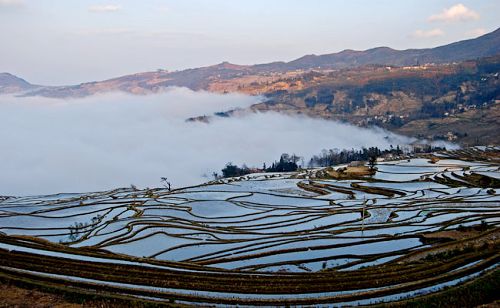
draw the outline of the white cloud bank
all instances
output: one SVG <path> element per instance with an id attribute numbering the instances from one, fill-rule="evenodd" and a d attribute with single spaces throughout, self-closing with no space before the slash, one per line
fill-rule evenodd
<path id="1" fill-rule="evenodd" d="M 142 187 L 159 187 L 161 177 L 168 177 L 175 187 L 200 183 L 208 180 L 202 176 L 219 170 L 228 162 L 261 166 L 263 162 L 269 163 L 284 152 L 295 153 L 308 158 L 326 148 L 343 148 L 396 145 L 408 142 L 408 138 L 395 136 L 380 129 L 364 129 L 336 122 L 293 117 L 270 113 L 250 115 L 242 118 L 217 118 L 210 124 L 184 122 L 186 118 L 230 109 L 234 107 L 245 107 L 257 102 L 259 98 L 233 94 L 220 95 L 175 88 L 161 94 L 145 96 L 135 96 L 119 93 L 93 96 L 83 99 L 62 100 L 43 98 L 16 98 L 9 96 L 0 96 L 0 171 L 0 195 L 21 195 L 104 190 L 133 184 Z M 385 136 L 391 136 L 392 140 L 387 140 Z"/>
<path id="2" fill-rule="evenodd" d="M 428 20 L 432 22 L 450 22 L 463 21 L 476 20 L 480 18 L 480 15 L 475 11 L 471 9 L 460 3 L 443 10 L 441 13 L 430 16 Z"/>
<path id="3" fill-rule="evenodd" d="M 102 12 L 116 12 L 121 10 L 121 6 L 119 5 L 110 4 L 107 4 L 103 5 L 94 5 L 89 7 L 88 10 L 91 12 L 99 13 Z"/>

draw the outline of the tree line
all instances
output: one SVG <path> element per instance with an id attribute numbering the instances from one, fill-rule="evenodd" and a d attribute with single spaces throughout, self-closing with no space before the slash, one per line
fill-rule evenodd
<path id="1" fill-rule="evenodd" d="M 341 150 L 337 149 L 322 150 L 321 153 L 312 156 L 308 163 L 307 167 L 324 167 L 349 163 L 355 161 L 368 161 L 371 168 L 375 163 L 377 158 L 383 156 L 391 155 L 396 156 L 402 156 L 403 150 L 398 146 L 394 147 L 391 145 L 389 149 L 382 150 L 377 147 L 361 148 L 360 150 L 350 149 Z M 258 172 L 291 172 L 296 171 L 304 166 L 298 165 L 299 161 L 303 158 L 294 154 L 283 153 L 277 161 L 274 161 L 269 167 L 264 163 L 262 168 L 251 168 L 244 164 L 240 167 L 230 162 L 221 170 L 222 174 L 213 173 L 214 178 L 219 178 L 236 177 Z M 428 153 L 436 151 L 445 150 L 445 148 L 428 145 L 412 148 L 410 153 Z"/>
<path id="2" fill-rule="evenodd" d="M 265 163 L 264 163 L 262 168 L 249 168 L 245 163 L 240 167 L 231 163 L 232 162 L 227 163 L 225 167 L 221 170 L 223 178 L 241 176 L 251 173 L 258 172 L 292 172 L 299 169 L 298 161 L 302 158 L 294 154 L 291 155 L 284 152 L 280 157 L 280 159 L 272 163 L 268 168 Z M 218 174 L 214 172 L 214 177 L 218 179 Z"/>

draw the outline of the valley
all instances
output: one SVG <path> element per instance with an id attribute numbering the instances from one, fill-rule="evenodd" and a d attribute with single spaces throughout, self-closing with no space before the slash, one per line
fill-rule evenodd
<path id="1" fill-rule="evenodd" d="M 318 56 L 310 55 L 288 62 L 277 62 L 253 65 L 238 65 L 225 62 L 216 65 L 178 71 L 169 71 L 162 69 L 152 72 L 139 73 L 101 81 L 68 86 L 46 86 L 34 85 L 22 79 L 7 73 L 0 74 L 0 93 L 22 96 L 39 96 L 59 98 L 81 98 L 101 93 L 117 91 L 140 95 L 162 92 L 169 87 L 186 87 L 192 90 L 220 93 L 238 93 L 263 96 L 265 101 L 246 109 L 222 110 L 214 114 L 203 114 L 186 120 L 193 121 L 209 122 L 212 117 L 240 116 L 255 112 L 274 112 L 348 122 L 361 127 L 379 126 L 393 132 L 416 138 L 432 141 L 447 141 L 469 146 L 489 144 L 494 145 L 500 144 L 497 134 L 499 119 L 500 28 L 478 38 L 429 49 L 414 49 L 399 51 L 388 48 L 376 48 L 364 51 L 345 50 L 339 53 Z"/>

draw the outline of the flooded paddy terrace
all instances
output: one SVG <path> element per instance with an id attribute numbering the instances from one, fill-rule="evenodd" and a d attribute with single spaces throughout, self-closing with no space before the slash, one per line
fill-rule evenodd
<path id="1" fill-rule="evenodd" d="M 0 277 L 59 288 L 70 285 L 76 291 L 112 294 L 147 301 L 173 301 L 192 304 L 249 305 L 307 304 L 351 305 L 393 301 L 434 292 L 498 271 L 499 253 L 500 195 L 499 149 L 495 148 L 473 148 L 423 157 L 380 162 L 374 175 L 362 178 L 337 180 L 327 177 L 318 169 L 282 174 L 252 174 L 244 177 L 219 180 L 202 185 L 169 191 L 161 188 L 140 190 L 128 188 L 93 193 L 19 197 L 0 197 Z"/>

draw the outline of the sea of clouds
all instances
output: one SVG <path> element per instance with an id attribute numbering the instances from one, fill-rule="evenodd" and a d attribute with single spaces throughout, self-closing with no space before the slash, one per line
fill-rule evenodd
<path id="1" fill-rule="evenodd" d="M 209 124 L 200 122 L 186 122 L 186 118 L 239 108 L 244 108 L 262 100 L 262 98 L 235 94 L 222 95 L 203 92 L 194 92 L 184 88 L 173 88 L 160 94 L 141 96 L 118 93 L 101 94 L 79 99 L 58 99 L 35 97 L 0 96 L 0 195 L 27 195 L 63 192 L 78 192 L 95 191 L 135 185 L 141 188 L 161 186 L 160 177 L 168 177 L 174 187 L 197 184 L 210 180 L 212 172 L 219 171 L 228 162 L 261 167 L 263 162 L 270 163 L 285 152 L 303 156 L 306 162 L 312 155 L 317 154 L 323 149 L 337 148 L 344 149 L 378 146 L 384 148 L 390 145 L 405 144 L 413 140 L 377 128 L 365 129 L 337 122 L 269 113 L 252 114 L 240 117 L 224 118 L 216 117 Z"/>

